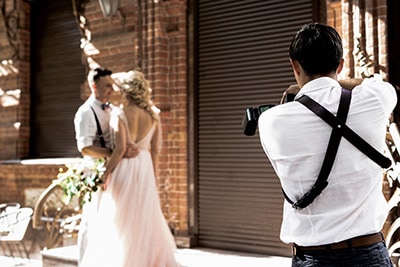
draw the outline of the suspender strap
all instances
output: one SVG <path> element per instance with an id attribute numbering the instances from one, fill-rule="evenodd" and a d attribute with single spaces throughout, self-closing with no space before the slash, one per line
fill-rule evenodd
<path id="1" fill-rule="evenodd" d="M 105 142 L 102 131 L 100 125 L 98 118 L 93 108 L 92 107 L 91 105 L 90 107 L 93 112 L 95 119 L 97 127 L 97 133 L 99 137 L 100 141 L 101 147 L 106 147 Z"/>
<path id="2" fill-rule="evenodd" d="M 303 104 L 319 116 L 332 127 L 337 129 L 340 134 L 357 148 L 372 160 L 376 163 L 383 168 L 389 168 L 392 163 L 390 159 L 386 157 L 369 144 L 356 133 L 351 129 L 342 121 L 337 118 L 323 107 L 313 100 L 305 95 L 304 95 L 297 100 Z"/>
<path id="3" fill-rule="evenodd" d="M 342 135 L 350 142 L 374 161 L 382 167 L 388 168 L 391 164 L 391 161 L 376 150 L 349 128 L 345 124 L 351 100 L 351 90 L 342 89 L 341 97 L 336 117 L 323 107 L 309 97 L 304 95 L 297 100 L 308 108 L 320 117 L 332 127 L 332 131 L 323 163 L 317 180 L 309 192 L 302 196 L 297 202 L 293 202 L 282 189 L 284 195 L 287 201 L 296 209 L 301 209 L 306 207 L 313 202 L 318 195 L 325 189 L 328 184 L 328 177 L 332 168 L 337 152 Z"/>
<path id="4" fill-rule="evenodd" d="M 327 180 L 333 165 L 334 161 L 336 157 L 340 141 L 342 136 L 337 128 L 333 128 L 328 145 L 326 153 L 321 169 L 318 180 L 323 180 L 321 179 Z M 344 122 L 345 124 L 347 117 L 351 100 L 351 90 L 342 89 L 342 93 L 337 113 L 337 118 Z"/>
<path id="5" fill-rule="evenodd" d="M 341 138 L 338 128 L 333 128 L 331 134 L 325 156 L 322 165 L 320 172 L 316 181 L 312 187 L 310 191 L 303 195 L 298 201 L 294 203 L 284 192 L 284 196 L 292 206 L 292 207 L 297 209 L 301 209 L 306 207 L 313 202 L 318 195 L 325 189 L 328 184 L 328 177 L 331 171 L 337 152 L 338 148 Z M 343 89 L 342 88 L 342 92 L 337 113 L 337 117 L 344 122 L 346 121 L 349 108 L 351 100 L 351 91 Z M 320 117 L 320 110 L 316 108 L 316 112 Z M 300 99 L 299 101 L 304 104 Z"/>

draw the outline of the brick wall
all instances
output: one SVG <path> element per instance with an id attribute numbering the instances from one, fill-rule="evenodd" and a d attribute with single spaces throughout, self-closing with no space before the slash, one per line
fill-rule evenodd
<path id="1" fill-rule="evenodd" d="M 28 2 L 21 0 L 4 0 L 4 13 L 0 12 L 1 21 L 0 26 L 0 159 L 9 159 L 22 158 L 28 156 L 29 136 L 30 127 L 29 122 L 30 90 L 29 85 L 30 78 L 29 74 L 30 68 L 30 51 L 29 47 L 30 43 L 29 19 L 30 11 Z"/>
<path id="2" fill-rule="evenodd" d="M 102 13 L 98 1 L 91 1 L 85 5 L 83 16 L 88 20 L 82 29 L 83 37 L 88 37 L 92 49 L 82 51 L 82 62 L 88 68 L 98 66 L 107 67 L 115 73 L 136 69 L 141 70 L 148 79 L 153 90 L 154 103 L 161 109 L 161 117 L 163 128 L 163 147 L 160 160 L 160 176 L 158 182 L 163 209 L 167 219 L 177 235 L 186 235 L 188 231 L 187 220 L 187 125 L 186 74 L 187 70 L 186 57 L 186 1 L 175 0 L 163 1 L 140 1 L 122 0 L 120 4 L 120 13 L 114 18 L 105 18 Z M 0 160 L 15 159 L 28 157 L 29 147 L 29 72 L 29 1 L 18 0 L 17 6 L 13 6 L 13 0 L 6 0 L 7 10 L 22 10 L 18 14 L 20 23 L 17 30 L 18 56 L 14 63 L 19 72 L 0 77 L 0 87 L 4 90 L 13 90 L 19 87 L 22 92 L 16 102 L 10 107 L 0 106 Z M 56 176 L 59 166 L 35 164 L 29 166 L 18 164 L 0 164 L 0 202 L 17 201 L 31 206 L 37 196 L 23 192 L 28 188 L 44 190 Z M 0 47 L 10 48 L 10 44 L 4 41 L 7 33 L 0 29 Z M 82 81 L 81 98 L 85 99 L 90 93 L 86 81 Z M 117 95 L 113 101 L 118 102 Z"/>
<path id="3" fill-rule="evenodd" d="M 340 32 L 343 40 L 344 52 L 345 66 L 339 78 L 344 78 L 363 77 L 378 73 L 387 81 L 388 76 L 388 65 L 387 25 L 387 5 L 385 0 L 373 1 L 375 0 L 364 0 L 358 1 L 360 5 L 355 5 L 355 1 L 342 0 L 341 5 L 342 13 L 342 26 Z"/>
<path id="4" fill-rule="evenodd" d="M 7 202 L 18 202 L 24 206 L 34 207 L 36 202 L 43 190 L 45 188 L 52 183 L 52 182 L 57 176 L 59 168 L 64 166 L 64 164 L 53 164 L 45 161 L 33 164 L 28 161 L 16 161 L 14 162 L 2 162 L 0 165 L 0 203 Z"/>
<path id="5" fill-rule="evenodd" d="M 326 15 L 327 20 L 327 24 L 333 27 L 340 33 L 342 32 L 342 5 L 340 1 L 327 1 L 327 11 L 326 9 L 327 17 Z"/>

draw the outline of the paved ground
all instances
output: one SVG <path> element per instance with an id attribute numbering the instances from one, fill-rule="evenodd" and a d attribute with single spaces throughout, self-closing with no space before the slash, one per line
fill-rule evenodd
<path id="1" fill-rule="evenodd" d="M 291 259 L 283 257 L 269 257 L 264 255 L 260 255 L 248 254 L 225 251 L 214 250 L 206 249 L 179 249 L 176 255 L 177 261 L 181 263 L 185 267 L 291 267 Z"/>
<path id="2" fill-rule="evenodd" d="M 263 255 L 248 254 L 225 251 L 206 249 L 178 249 L 176 256 L 177 261 L 184 267 L 291 267 L 291 262 L 290 258 L 280 257 L 270 257 Z M 42 265 L 40 253 L 35 253 L 31 256 L 31 260 L 2 256 L 2 252 L 0 249 L 0 267 L 11 267 L 15 266 L 22 267 L 42 267 Z"/>

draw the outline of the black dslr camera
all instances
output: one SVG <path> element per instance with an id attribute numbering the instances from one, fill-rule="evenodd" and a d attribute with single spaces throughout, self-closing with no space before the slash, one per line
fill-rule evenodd
<path id="1" fill-rule="evenodd" d="M 262 105 L 258 107 L 254 108 L 247 108 L 244 115 L 242 122 L 242 126 L 243 132 L 246 136 L 253 136 L 255 133 L 258 125 L 258 121 L 260 114 L 276 105 L 270 105 Z M 288 93 L 283 100 L 283 103 L 290 102 L 294 100 L 296 94 Z"/>
<path id="2" fill-rule="evenodd" d="M 242 122 L 242 127 L 243 131 L 246 136 L 253 136 L 255 133 L 257 128 L 259 116 L 261 115 L 261 113 L 269 109 L 270 108 L 276 106 L 274 105 L 261 105 L 261 106 L 254 108 L 251 107 L 246 109 Z"/>

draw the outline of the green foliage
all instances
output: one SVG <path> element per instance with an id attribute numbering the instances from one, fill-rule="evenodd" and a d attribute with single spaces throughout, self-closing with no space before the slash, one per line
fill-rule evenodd
<path id="1" fill-rule="evenodd" d="M 63 202 L 67 205 L 71 202 L 74 197 L 78 197 L 80 200 L 82 205 L 87 202 L 92 200 L 92 193 L 97 192 L 103 183 L 102 178 L 106 169 L 105 168 L 105 160 L 103 159 L 94 160 L 84 159 L 80 159 L 75 162 L 66 165 L 67 169 L 66 170 L 60 169 L 56 182 L 60 185 L 64 193 Z"/>

